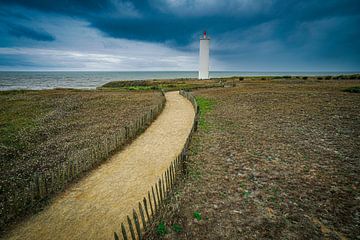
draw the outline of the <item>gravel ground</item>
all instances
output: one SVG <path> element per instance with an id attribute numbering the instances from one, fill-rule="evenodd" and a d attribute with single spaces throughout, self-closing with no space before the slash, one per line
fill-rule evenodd
<path id="1" fill-rule="evenodd" d="M 180 184 L 159 217 L 157 224 L 148 234 L 148 239 L 334 239 L 360 239 L 360 94 L 343 92 L 345 88 L 359 85 L 359 81 L 274 80 L 238 83 L 236 87 L 199 90 L 194 92 L 200 101 L 206 104 L 207 112 L 203 117 L 201 127 L 193 139 L 188 164 L 190 171 L 188 177 Z"/>

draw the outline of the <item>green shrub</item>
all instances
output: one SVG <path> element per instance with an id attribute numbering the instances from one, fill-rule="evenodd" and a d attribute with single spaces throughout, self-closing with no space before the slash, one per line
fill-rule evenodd
<path id="1" fill-rule="evenodd" d="M 195 219 L 197 219 L 199 222 L 202 218 L 201 214 L 197 211 L 195 211 L 193 215 Z"/>
<path id="2" fill-rule="evenodd" d="M 166 226 L 164 222 L 162 222 L 157 226 L 156 231 L 159 236 L 163 236 L 168 233 Z"/>
<path id="3" fill-rule="evenodd" d="M 346 89 L 342 90 L 345 92 L 354 93 L 360 93 L 360 86 L 353 86 L 355 87 L 350 87 Z"/>

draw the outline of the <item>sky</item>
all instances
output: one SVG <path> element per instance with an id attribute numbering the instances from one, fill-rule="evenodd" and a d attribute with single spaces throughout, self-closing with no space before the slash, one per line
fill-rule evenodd
<path id="1" fill-rule="evenodd" d="M 215 71 L 360 71 L 360 0 L 184 0 L 65 0 L 61 1 L 47 0 L 0 0 L 0 70 L 25 70 L 88 71 L 196 71 L 198 67 L 199 38 L 205 30 L 211 38 L 210 49 L 210 70 Z"/>

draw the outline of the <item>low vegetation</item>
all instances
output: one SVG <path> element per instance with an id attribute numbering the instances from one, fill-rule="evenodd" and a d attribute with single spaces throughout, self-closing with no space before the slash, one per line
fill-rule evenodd
<path id="1" fill-rule="evenodd" d="M 351 87 L 344 89 L 344 92 L 356 93 L 360 93 L 360 86 L 354 86 L 356 87 Z"/>
<path id="2" fill-rule="evenodd" d="M 199 96 L 195 98 L 201 110 L 200 113 L 199 127 L 205 129 L 203 130 L 207 130 L 209 129 L 209 125 L 205 118 L 205 114 L 211 110 L 212 110 L 213 107 L 215 103 L 212 101 L 208 99 L 204 98 L 200 96 Z"/>
<path id="3" fill-rule="evenodd" d="M 145 234 L 151 239 L 239 239 L 303 239 L 354 239 L 358 236 L 360 172 L 359 160 L 360 98 L 358 85 L 359 75 L 316 77 L 287 76 L 277 77 L 237 77 L 202 80 L 189 79 L 111 82 L 95 91 L 65 90 L 27 91 L 0 91 L 0 213 L 4 213 L 3 202 L 9 195 L 26 186 L 35 172 L 46 172 L 61 164 L 71 156 L 99 142 L 100 136 L 107 136 L 137 118 L 160 102 L 162 98 L 158 89 L 171 90 L 183 89 L 193 91 L 201 111 L 199 130 L 194 136 L 186 163 L 188 175 L 178 186 L 166 203 L 152 229 Z M 0 227 L 4 226 L 5 220 L 1 218 Z"/>
<path id="4" fill-rule="evenodd" d="M 188 91 L 205 88 L 230 87 L 234 87 L 242 83 L 251 82 L 259 82 L 278 81 L 287 80 L 293 82 L 301 80 L 307 80 L 311 81 L 316 80 L 349 80 L 360 79 L 360 74 L 354 74 L 350 75 L 326 76 L 265 76 L 255 77 L 251 76 L 247 77 L 241 77 L 237 76 L 221 78 L 215 78 L 207 80 L 201 80 L 188 78 L 180 79 L 169 79 L 139 80 L 133 80 L 115 81 L 104 84 L 101 88 L 108 89 L 138 90 L 147 90 L 162 89 L 165 91 L 171 91 L 183 89 Z"/>
<path id="5" fill-rule="evenodd" d="M 144 80 L 124 81 L 120 81 L 110 82 L 102 86 L 102 88 L 123 89 L 133 89 L 137 88 L 142 89 L 150 89 L 157 88 L 162 89 L 165 91 L 181 90 L 179 89 L 187 90 L 203 88 L 222 87 L 227 83 L 231 83 L 237 81 L 241 81 L 244 79 L 241 77 L 234 77 L 230 78 L 220 78 L 208 80 L 188 79 L 159 80 Z"/>
<path id="6" fill-rule="evenodd" d="M 155 232 L 148 232 L 149 239 L 355 239 L 359 236 L 360 176 L 359 158 L 360 154 L 360 95 L 343 92 L 343 89 L 356 85 L 358 81 L 348 81 L 307 79 L 289 80 L 276 79 L 272 81 L 245 81 L 232 88 L 223 88 L 201 89 L 193 92 L 198 100 L 204 119 L 211 128 L 205 129 L 200 127 L 192 141 L 187 162 L 189 173 L 186 179 L 179 184 L 158 217 L 164 226 L 180 225 L 182 229 L 181 233 L 169 227 L 167 233 L 159 235 Z M 212 108 L 208 108 L 204 102 L 213 102 Z"/>
<path id="7" fill-rule="evenodd" d="M 0 92 L 0 203 L 1 222 L 0 227 L 3 227 L 8 217 L 5 213 L 10 209 L 4 209 L 4 201 L 9 201 L 10 196 L 27 186 L 32 179 L 35 173 L 51 172 L 62 164 L 67 162 L 70 157 L 75 155 L 83 150 L 99 144 L 100 139 L 122 129 L 132 121 L 138 118 L 161 102 L 162 96 L 159 91 L 91 91 L 69 90 L 45 90 L 43 91 L 10 91 Z"/>

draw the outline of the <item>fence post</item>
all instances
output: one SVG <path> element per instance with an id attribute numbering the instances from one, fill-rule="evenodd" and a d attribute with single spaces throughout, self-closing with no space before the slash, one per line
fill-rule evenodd
<path id="1" fill-rule="evenodd" d="M 169 187 L 168 182 L 167 175 L 167 171 L 165 171 L 165 184 L 166 188 L 165 193 L 167 193 L 168 191 L 168 185 Z M 165 195 L 166 195 L 167 194 L 165 194 Z"/>
<path id="2" fill-rule="evenodd" d="M 132 240 L 136 240 L 136 239 L 132 223 L 130 218 L 129 217 L 128 215 L 127 218 L 128 223 L 131 236 Z"/>
<path id="3" fill-rule="evenodd" d="M 158 186 L 156 182 L 155 186 L 156 192 L 158 203 L 158 208 L 160 208 L 160 203 L 161 205 L 160 201 L 160 198 L 158 190 Z"/>
<path id="4" fill-rule="evenodd" d="M 157 210 L 157 205 L 155 197 L 154 189 L 152 186 L 152 192 L 154 204 L 154 213 L 153 216 Z"/>
<path id="5" fill-rule="evenodd" d="M 114 232 L 114 238 L 115 240 L 119 240 L 119 238 L 116 232 Z"/>
<path id="6" fill-rule="evenodd" d="M 152 217 L 154 214 L 153 207 L 152 206 L 150 193 L 148 190 L 148 199 L 150 207 Z"/>
<path id="7" fill-rule="evenodd" d="M 135 224 L 136 229 L 138 237 L 139 240 L 143 239 L 142 238 L 142 235 L 140 226 L 138 217 L 136 212 L 134 208 L 133 211 L 133 217 Z"/>
<path id="8" fill-rule="evenodd" d="M 123 238 L 123 240 L 128 240 L 128 239 L 125 227 L 123 223 L 121 223 L 121 227 Z"/>
<path id="9" fill-rule="evenodd" d="M 139 202 L 139 209 L 140 215 L 142 222 L 143 227 L 145 230 L 146 225 L 145 216 L 144 215 L 144 211 L 142 207 L 141 202 Z"/>
<path id="10" fill-rule="evenodd" d="M 159 180 L 159 184 L 160 198 L 161 200 L 159 205 L 161 205 L 163 201 L 162 188 L 162 183 L 160 178 Z"/>

